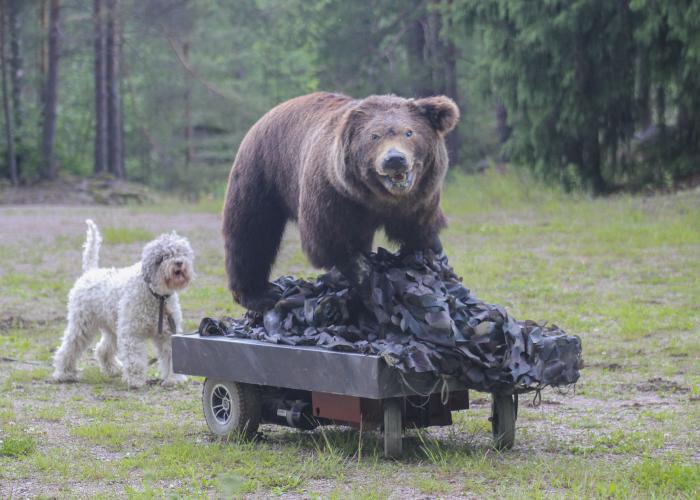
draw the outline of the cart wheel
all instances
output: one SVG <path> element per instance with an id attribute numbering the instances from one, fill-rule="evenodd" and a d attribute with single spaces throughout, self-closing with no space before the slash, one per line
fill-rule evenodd
<path id="1" fill-rule="evenodd" d="M 494 447 L 499 450 L 510 449 L 513 447 L 515 438 L 515 424 L 517 417 L 517 408 L 518 398 L 517 394 L 513 395 L 499 394 L 492 394 L 492 408 L 491 421 Z"/>
<path id="2" fill-rule="evenodd" d="M 402 452 L 402 398 L 392 398 L 383 400 L 384 414 L 384 454 L 386 458 L 397 458 L 401 456 Z"/>
<path id="3" fill-rule="evenodd" d="M 205 379 L 202 395 L 203 410 L 206 422 L 212 433 L 219 437 L 226 438 L 231 437 L 250 438 L 255 435 L 260 422 L 261 402 L 258 388 L 253 385 L 220 380 Z"/>

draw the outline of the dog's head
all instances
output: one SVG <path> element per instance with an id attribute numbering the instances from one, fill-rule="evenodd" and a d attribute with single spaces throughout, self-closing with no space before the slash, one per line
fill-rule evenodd
<path id="1" fill-rule="evenodd" d="M 164 234 L 147 244 L 144 248 L 142 256 L 142 272 L 144 279 L 151 287 L 155 293 L 167 295 L 183 289 L 189 285 L 195 275 L 194 266 L 194 254 L 188 240 L 174 233 Z"/>

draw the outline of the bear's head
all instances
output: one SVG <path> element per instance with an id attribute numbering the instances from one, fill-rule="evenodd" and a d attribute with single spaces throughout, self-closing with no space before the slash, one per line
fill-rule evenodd
<path id="1" fill-rule="evenodd" d="M 459 119 L 459 109 L 449 97 L 440 96 L 417 99 L 405 99 L 394 96 L 371 96 L 358 102 L 343 115 L 337 145 L 342 156 L 343 178 L 363 191 L 368 190 L 381 199 L 399 201 L 428 188 L 438 189 L 447 170 L 448 162 L 444 138 L 456 125 Z"/>

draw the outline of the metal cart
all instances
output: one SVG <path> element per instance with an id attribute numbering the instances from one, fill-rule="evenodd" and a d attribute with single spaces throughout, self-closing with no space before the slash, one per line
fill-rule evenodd
<path id="1" fill-rule="evenodd" d="M 469 408 L 469 393 L 466 387 L 454 379 L 447 379 L 447 386 L 430 374 L 403 374 L 390 366 L 379 356 L 333 351 L 317 347 L 289 346 L 239 338 L 182 334 L 172 336 L 173 366 L 176 373 L 205 377 L 202 396 L 204 416 L 211 431 L 219 437 L 252 437 L 261 423 L 269 423 L 309 430 L 321 425 L 346 425 L 384 431 L 384 456 L 394 458 L 401 456 L 403 429 L 443 426 L 452 424 L 451 411 Z M 514 443 L 517 412 L 517 394 L 493 394 L 491 418 L 494 446 L 499 449 L 510 449 Z"/>

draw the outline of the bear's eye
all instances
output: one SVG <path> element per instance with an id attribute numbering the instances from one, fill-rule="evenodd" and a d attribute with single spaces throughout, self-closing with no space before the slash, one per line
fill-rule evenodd
<path id="1" fill-rule="evenodd" d="M 407 130 L 405 133 L 405 137 L 409 138 L 413 135 L 413 131 L 411 130 Z"/>
<path id="2" fill-rule="evenodd" d="M 373 133 L 372 135 L 371 133 L 371 139 L 374 141 L 378 140 L 381 137 L 377 134 Z"/>

